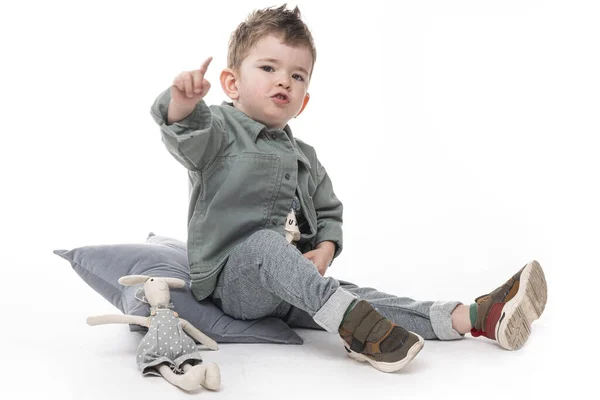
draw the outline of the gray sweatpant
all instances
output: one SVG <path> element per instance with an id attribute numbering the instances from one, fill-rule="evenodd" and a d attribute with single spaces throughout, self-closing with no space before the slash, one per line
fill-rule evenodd
<path id="1" fill-rule="evenodd" d="M 255 233 L 242 243 L 234 248 L 218 278 L 217 285 L 212 295 L 213 300 L 227 314 L 238 319 L 254 319 L 270 316 L 279 317 L 292 327 L 323 329 L 332 332 L 337 332 L 345 312 L 354 299 L 363 299 L 369 302 L 378 312 L 398 325 L 427 339 L 451 340 L 464 337 L 452 328 L 451 313 L 460 302 L 422 301 L 386 294 L 371 288 L 362 288 L 347 282 L 321 276 L 312 262 L 304 257 L 298 249 L 277 232 L 265 229 Z"/>

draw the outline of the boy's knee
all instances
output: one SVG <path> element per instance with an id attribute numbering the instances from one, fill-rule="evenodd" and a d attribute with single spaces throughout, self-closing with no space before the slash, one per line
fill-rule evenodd
<path id="1" fill-rule="evenodd" d="M 254 248 L 259 248 L 263 247 L 267 249 L 272 248 L 275 246 L 281 246 L 289 244 L 283 235 L 273 230 L 267 229 L 261 229 L 250 236 L 247 240 L 248 243 L 253 245 Z"/>
<path id="2" fill-rule="evenodd" d="M 244 265 L 246 269 L 254 266 L 259 268 L 267 263 L 267 260 L 276 260 L 275 264 L 271 263 L 273 267 L 280 267 L 282 260 L 290 260 L 295 256 L 301 256 L 301 254 L 295 246 L 287 241 L 285 237 L 276 231 L 267 229 L 262 229 L 249 236 L 245 241 L 238 245 L 234 251 L 230 254 L 228 264 L 237 265 Z"/>

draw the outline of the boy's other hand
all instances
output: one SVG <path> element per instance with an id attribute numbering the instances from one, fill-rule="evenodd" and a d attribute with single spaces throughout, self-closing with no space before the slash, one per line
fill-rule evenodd
<path id="1" fill-rule="evenodd" d="M 198 102 L 207 94 L 210 89 L 211 85 L 204 77 L 209 65 L 212 60 L 211 56 L 204 61 L 199 69 L 191 71 L 185 71 L 181 73 L 175 78 L 171 87 L 171 102 L 173 106 L 180 110 L 188 110 L 191 112 Z"/>
<path id="2" fill-rule="evenodd" d="M 333 259 L 334 251 L 336 246 L 331 243 L 334 246 L 324 246 L 316 248 L 316 249 L 303 254 L 305 258 L 308 259 L 314 263 L 319 273 L 324 276 L 327 270 Z"/>

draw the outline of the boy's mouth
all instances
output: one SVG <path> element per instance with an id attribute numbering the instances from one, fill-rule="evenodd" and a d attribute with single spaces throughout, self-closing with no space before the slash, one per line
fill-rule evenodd
<path id="1" fill-rule="evenodd" d="M 289 97 L 282 93 L 278 93 L 271 97 L 271 98 L 275 100 L 276 102 L 280 104 L 284 104 L 289 102 Z"/>

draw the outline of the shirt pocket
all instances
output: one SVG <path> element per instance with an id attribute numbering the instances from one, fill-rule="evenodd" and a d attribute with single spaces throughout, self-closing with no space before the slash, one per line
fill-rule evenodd
<path id="1" fill-rule="evenodd" d="M 227 243 L 231 245 L 237 243 L 240 239 L 248 236 L 269 222 L 271 211 L 276 198 L 279 185 L 278 179 L 281 161 L 279 155 L 246 152 L 231 156 L 218 157 L 208 169 L 202 173 L 201 181 L 202 189 L 194 211 L 193 223 L 203 222 L 195 227 L 194 240 L 202 240 L 197 245 L 207 246 L 212 250 L 216 251 Z"/>

